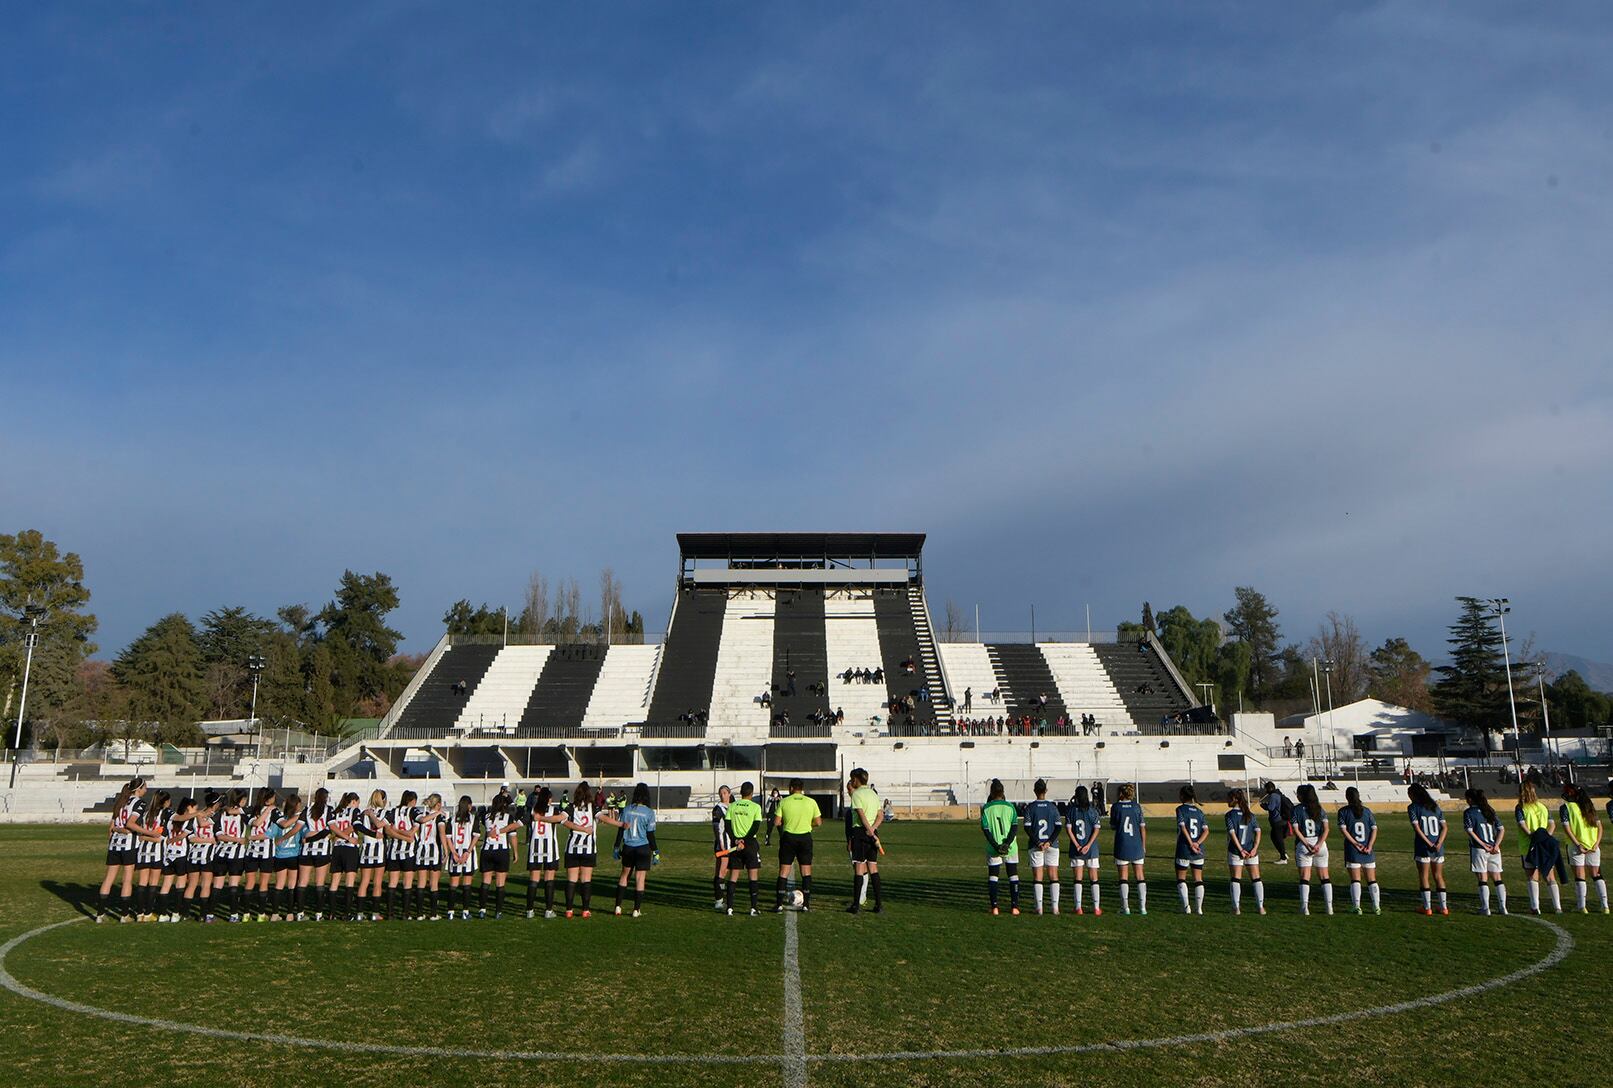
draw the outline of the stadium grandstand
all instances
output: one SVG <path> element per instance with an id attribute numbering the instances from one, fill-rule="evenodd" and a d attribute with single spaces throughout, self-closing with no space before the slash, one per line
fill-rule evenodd
<path id="1" fill-rule="evenodd" d="M 442 636 L 386 716 L 360 738 L 337 748 L 306 738 L 253 747 L 225 768 L 153 765 L 156 782 L 169 775 L 186 790 L 249 784 L 308 788 L 329 780 L 364 780 L 386 789 L 416 788 L 484 798 L 505 782 L 594 782 L 613 789 L 646 780 L 667 817 L 680 808 L 701 819 L 719 785 L 754 777 L 765 791 L 797 776 L 831 810 L 846 768 L 864 766 L 895 806 L 943 810 L 982 803 L 987 782 L 998 777 L 1020 798 L 1040 776 L 1062 797 L 1079 782 L 1134 782 L 1145 800 L 1167 800 L 1187 780 L 1216 797 L 1235 786 L 1341 776 L 1398 789 L 1395 760 L 1367 759 L 1350 737 L 1295 758 L 1283 739 L 1311 735 L 1308 719 L 1297 727 L 1257 714 L 1223 717 L 1201 703 L 1155 638 L 1090 633 L 1078 640 L 938 641 L 925 591 L 922 533 L 688 533 L 678 535 L 680 562 L 665 636 L 638 644 L 536 645 L 501 637 Z M 122 765 L 96 776 L 74 765 L 32 767 L 9 803 L 31 817 L 29 778 L 63 818 L 103 808 Z"/>

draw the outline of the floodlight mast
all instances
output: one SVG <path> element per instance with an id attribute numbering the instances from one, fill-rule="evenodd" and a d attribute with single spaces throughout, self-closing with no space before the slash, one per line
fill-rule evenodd
<path id="1" fill-rule="evenodd" d="M 1514 760 L 1520 770 L 1522 766 L 1521 757 L 1521 740 L 1511 673 L 1509 650 L 1504 617 L 1510 610 L 1510 603 L 1508 598 L 1495 598 L 1484 601 L 1492 613 L 1498 620 L 1503 647 L 1503 652 L 1512 729 L 1514 741 Z"/>
<path id="2" fill-rule="evenodd" d="M 29 631 L 25 638 L 26 653 L 25 662 L 25 669 L 13 742 L 13 758 L 10 780 L 11 786 L 15 786 L 18 766 L 21 760 L 21 749 L 22 729 L 31 673 L 31 659 L 38 640 L 38 624 L 47 611 L 45 607 L 29 603 L 24 605 L 24 617 L 29 621 Z"/>

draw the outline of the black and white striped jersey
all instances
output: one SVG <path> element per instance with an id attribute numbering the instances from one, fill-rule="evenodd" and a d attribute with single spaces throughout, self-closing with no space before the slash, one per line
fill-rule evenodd
<path id="1" fill-rule="evenodd" d="M 510 844 L 508 836 L 516 827 L 516 820 L 509 811 L 499 812 L 489 811 L 482 816 L 481 829 L 483 837 L 482 848 L 484 852 L 496 853 L 508 851 Z"/>
<path id="2" fill-rule="evenodd" d="M 571 830 L 566 846 L 566 855 L 589 855 L 597 853 L 597 828 L 594 807 L 591 802 L 569 805 L 565 811 L 568 820 L 583 830 Z"/>
<path id="3" fill-rule="evenodd" d="M 443 859 L 438 830 L 444 813 L 439 812 L 423 812 L 416 827 L 417 839 L 415 854 L 415 862 L 418 867 L 441 867 Z"/>
<path id="4" fill-rule="evenodd" d="M 163 859 L 165 863 L 179 860 L 188 854 L 188 838 L 193 821 L 179 821 L 169 816 L 164 823 L 165 834 Z"/>
<path id="5" fill-rule="evenodd" d="M 278 821 L 281 817 L 279 810 L 272 808 L 256 815 L 250 823 L 250 835 L 260 834 L 264 837 L 249 842 L 247 856 L 256 859 L 269 859 L 273 854 L 274 843 L 272 836 L 278 832 Z"/>
<path id="6" fill-rule="evenodd" d="M 217 836 L 245 837 L 244 832 L 246 820 L 243 814 L 223 812 L 217 816 L 215 822 L 215 832 Z M 232 860 L 244 857 L 245 847 L 240 843 L 220 841 L 217 846 L 216 856 L 228 860 Z"/>
<path id="7" fill-rule="evenodd" d="M 714 842 L 713 847 L 714 853 L 722 853 L 732 850 L 735 845 L 735 841 L 728 820 L 728 805 L 718 802 L 713 807 L 711 816 L 713 827 Z"/>
<path id="8" fill-rule="evenodd" d="M 216 843 L 215 828 L 216 817 L 199 817 L 193 821 L 189 838 L 189 860 L 192 865 L 205 865 L 211 862 Z"/>
<path id="9" fill-rule="evenodd" d="M 134 849 L 135 837 L 132 831 L 127 830 L 127 825 L 132 822 L 139 823 L 143 818 L 147 807 L 144 798 L 130 796 L 115 813 L 109 835 L 108 851 L 122 851 Z"/>
<path id="10" fill-rule="evenodd" d="M 355 803 L 346 807 L 333 810 L 330 821 L 332 849 L 355 849 L 356 847 L 347 836 L 356 835 L 355 824 L 360 810 Z"/>
<path id="11" fill-rule="evenodd" d="M 306 808 L 301 816 L 305 829 L 302 850 L 302 857 L 321 858 L 328 857 L 331 849 L 331 840 L 328 834 L 315 840 L 314 835 L 327 831 L 334 811 L 327 805 L 323 811 L 316 814 L 312 807 Z"/>
<path id="12" fill-rule="evenodd" d="M 359 864 L 363 867 L 377 867 L 384 864 L 387 842 L 382 829 L 383 814 L 378 810 L 366 809 L 354 820 L 354 827 L 361 837 Z"/>
<path id="13" fill-rule="evenodd" d="M 558 825 L 542 819 L 540 814 L 534 812 L 528 820 L 529 842 L 528 865 L 539 865 L 559 862 L 559 846 Z M 547 816 L 557 814 L 560 810 L 558 805 L 551 803 Z"/>
<path id="14" fill-rule="evenodd" d="M 444 826 L 445 833 L 450 850 L 448 861 L 451 866 L 455 864 L 452 852 L 456 851 L 464 856 L 465 861 L 472 861 L 476 850 L 476 840 L 478 829 L 476 817 L 472 815 L 469 819 L 463 821 L 451 817 Z"/>
<path id="15" fill-rule="evenodd" d="M 165 842 L 168 829 L 168 821 L 171 814 L 169 810 L 165 810 L 152 819 L 150 829 L 159 832 L 162 837 L 155 839 L 139 839 L 136 848 L 136 863 L 146 865 L 157 865 L 163 863 Z"/>
<path id="16" fill-rule="evenodd" d="M 385 819 L 397 832 L 406 833 L 413 832 L 420 816 L 420 809 L 416 806 L 407 806 L 399 805 L 387 810 Z M 406 839 L 388 838 L 387 857 L 391 859 L 409 859 L 414 856 L 415 842 Z"/>

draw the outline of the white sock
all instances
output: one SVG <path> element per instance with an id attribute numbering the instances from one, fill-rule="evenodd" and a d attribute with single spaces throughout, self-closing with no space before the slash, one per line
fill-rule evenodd
<path id="1" fill-rule="evenodd" d="M 1361 885 L 1359 881 L 1352 881 L 1350 887 L 1350 895 L 1353 908 L 1359 909 L 1361 905 Z"/>
<path id="2" fill-rule="evenodd" d="M 858 905 L 865 905 L 871 884 L 871 881 L 866 875 L 862 882 L 862 890 Z"/>
<path id="3" fill-rule="evenodd" d="M 1538 911 L 1540 906 L 1539 886 L 1539 882 L 1534 880 L 1527 881 L 1528 896 L 1531 910 Z"/>
<path id="4" fill-rule="evenodd" d="M 1147 885 L 1143 880 L 1139 879 L 1137 883 L 1137 887 L 1140 909 L 1146 912 L 1147 906 Z"/>
<path id="5" fill-rule="evenodd" d="M 1322 887 L 1324 903 L 1326 910 L 1330 915 L 1333 911 L 1333 886 L 1331 881 L 1322 881 Z"/>
<path id="6" fill-rule="evenodd" d="M 1201 914 L 1205 893 L 1205 887 L 1201 882 L 1194 885 L 1194 895 L 1196 908 Z"/>
<path id="7" fill-rule="evenodd" d="M 1034 885 L 1034 903 L 1039 913 L 1042 910 L 1044 901 L 1044 887 L 1042 882 L 1036 881 Z"/>
<path id="8" fill-rule="evenodd" d="M 1057 913 L 1060 903 L 1060 884 L 1057 882 L 1053 882 L 1050 889 L 1051 893 L 1051 901 L 1052 909 Z"/>
<path id="9" fill-rule="evenodd" d="M 1230 883 L 1230 891 L 1232 907 L 1234 911 L 1239 911 L 1241 904 L 1241 892 L 1242 890 L 1241 881 L 1235 880 Z"/>
<path id="10" fill-rule="evenodd" d="M 1576 909 L 1584 910 L 1587 903 L 1587 882 L 1584 880 L 1576 880 Z"/>
<path id="11" fill-rule="evenodd" d="M 1100 886 L 1095 879 L 1091 885 L 1092 900 L 1093 906 L 1096 911 L 1100 906 Z"/>
<path id="12" fill-rule="evenodd" d="M 1560 885 L 1552 882 L 1549 886 L 1552 905 L 1555 912 L 1561 913 L 1561 892 Z"/>
<path id="13" fill-rule="evenodd" d="M 1609 906 L 1609 900 L 1607 886 L 1606 882 L 1604 878 L 1598 877 L 1595 882 L 1601 905 L 1605 912 Z"/>
<path id="14" fill-rule="evenodd" d="M 1495 886 L 1495 893 L 1498 900 L 1500 910 L 1503 914 L 1507 912 L 1507 891 L 1505 885 L 1498 882 Z"/>
<path id="15" fill-rule="evenodd" d="M 1448 898 L 1446 889 L 1441 889 L 1438 893 L 1439 906 L 1442 911 L 1448 909 Z"/>
<path id="16" fill-rule="evenodd" d="M 1130 906 L 1130 883 L 1126 881 L 1122 881 L 1120 887 L 1123 911 L 1129 912 Z"/>
<path id="17" fill-rule="evenodd" d="M 1073 891 L 1075 909 L 1079 912 L 1083 909 L 1083 884 L 1078 875 L 1074 884 Z"/>
<path id="18" fill-rule="evenodd" d="M 1369 888 L 1371 903 L 1375 910 L 1379 909 L 1380 903 L 1380 890 L 1377 881 L 1370 882 Z"/>
<path id="19" fill-rule="evenodd" d="M 1181 906 L 1184 911 L 1189 910 L 1189 893 L 1188 884 L 1184 881 L 1177 881 L 1177 888 Z"/>
<path id="20" fill-rule="evenodd" d="M 1429 889 L 1424 889 L 1420 892 L 1423 909 L 1428 910 L 1432 909 L 1432 895 Z"/>
<path id="21" fill-rule="evenodd" d="M 1309 905 L 1311 888 L 1308 882 L 1299 884 L 1300 900 L 1302 911 L 1308 911 Z"/>
<path id="22" fill-rule="evenodd" d="M 1264 905 L 1264 888 L 1262 880 L 1256 879 L 1253 883 L 1253 887 L 1255 894 L 1257 908 L 1263 909 Z"/>
<path id="23" fill-rule="evenodd" d="M 1486 914 L 1490 912 L 1491 896 L 1491 889 L 1489 884 L 1485 883 L 1480 885 L 1480 895 L 1482 911 Z"/>

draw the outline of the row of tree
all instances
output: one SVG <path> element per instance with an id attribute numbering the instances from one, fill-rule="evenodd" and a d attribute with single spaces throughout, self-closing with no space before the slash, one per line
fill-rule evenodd
<path id="1" fill-rule="evenodd" d="M 252 710 L 254 675 L 248 661 L 259 658 L 256 713 L 265 724 L 331 733 L 345 719 L 384 715 L 420 665 L 424 655 L 400 655 L 396 649 L 403 636 L 386 622 L 400 600 L 390 576 L 344 571 L 331 600 L 316 611 L 303 604 L 287 605 L 269 619 L 237 606 L 215 609 L 195 621 L 180 612 L 162 616 L 109 662 L 95 659 L 97 619 L 90 611 L 82 560 L 31 529 L 12 535 L 0 534 L 0 688 L 6 721 L 15 721 L 27 650 L 26 638 L 37 615 L 38 638 L 29 671 L 26 741 L 53 748 L 82 748 L 102 739 L 150 739 L 185 745 L 201 741 L 198 721 L 246 718 Z M 620 582 L 608 567 L 600 575 L 599 619 L 584 602 L 576 578 L 560 580 L 552 594 L 542 574 L 532 574 L 510 633 L 531 642 L 643 642 L 644 622 L 641 613 L 623 609 Z M 507 611 L 460 600 L 442 618 L 451 635 L 504 636 Z"/>

